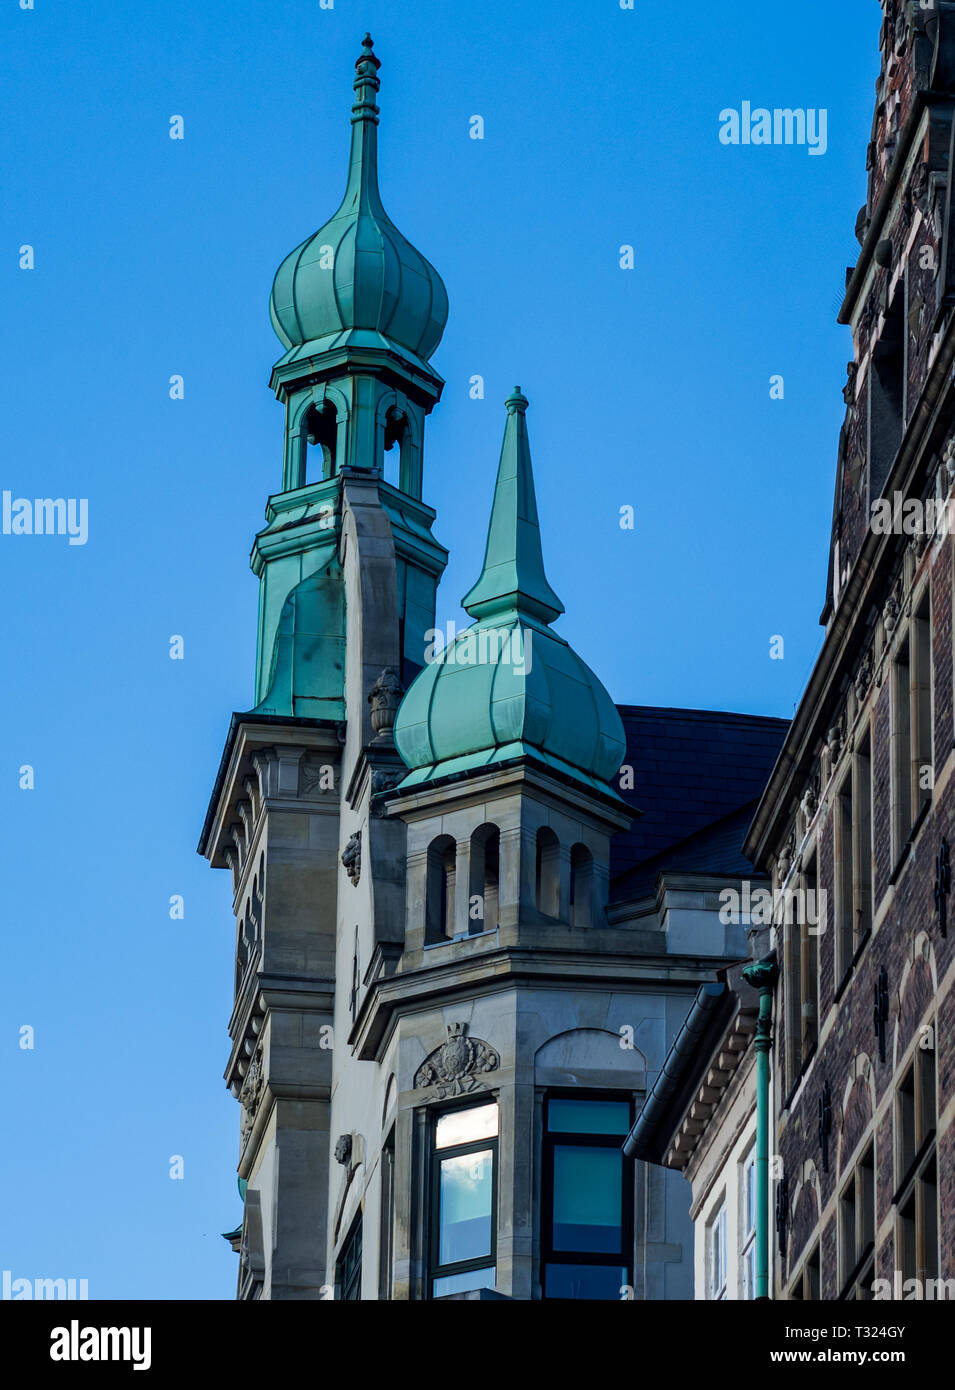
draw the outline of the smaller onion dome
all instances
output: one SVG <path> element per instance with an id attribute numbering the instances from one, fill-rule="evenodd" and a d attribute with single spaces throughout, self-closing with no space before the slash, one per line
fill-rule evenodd
<path id="1" fill-rule="evenodd" d="M 619 713 L 604 686 L 568 643 L 548 626 L 564 609 L 545 576 L 525 414 L 528 402 L 517 387 L 506 403 L 508 414 L 481 576 L 462 602 L 477 623 L 465 631 L 414 679 L 399 708 L 394 727 L 395 744 L 410 770 L 401 785 L 409 787 L 455 773 L 473 771 L 528 755 L 607 793 L 625 755 L 625 735 Z"/>
<path id="2" fill-rule="evenodd" d="M 401 349 L 426 362 L 438 346 L 448 319 L 447 290 L 436 270 L 398 231 L 383 208 L 378 186 L 377 151 L 379 60 L 372 50 L 372 38 L 366 34 L 356 68 L 356 101 L 352 109 L 352 142 L 347 187 L 340 207 L 329 221 L 287 256 L 276 273 L 270 299 L 270 317 L 276 333 L 290 355 L 305 356 L 345 345 Z"/>

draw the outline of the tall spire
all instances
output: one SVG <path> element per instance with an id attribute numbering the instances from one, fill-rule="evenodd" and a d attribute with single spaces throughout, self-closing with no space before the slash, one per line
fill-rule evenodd
<path id="1" fill-rule="evenodd" d="M 508 413 L 492 508 L 482 574 L 461 603 L 474 618 L 482 619 L 513 611 L 550 623 L 564 611 L 563 605 L 549 584 L 545 575 L 526 419 L 527 399 L 517 386 L 505 402 Z"/>
<path id="2" fill-rule="evenodd" d="M 355 64 L 356 74 L 354 82 L 355 102 L 352 107 L 352 139 L 348 180 L 342 208 L 360 208 L 372 212 L 383 212 L 378 183 L 377 150 L 377 133 L 379 121 L 379 109 L 376 99 L 381 84 L 377 74 L 381 64 L 373 50 L 372 36 L 366 32 L 362 45 L 362 52 Z"/>
<path id="3" fill-rule="evenodd" d="M 270 302 L 271 323 L 287 351 L 280 366 L 347 348 L 412 354 L 411 367 L 417 372 L 431 370 L 425 366 L 440 341 L 448 317 L 447 293 L 438 273 L 396 228 L 383 207 L 378 183 L 379 61 L 373 50 L 371 35 L 366 35 L 355 66 L 354 101 L 351 110 L 351 146 L 346 187 L 342 202 L 330 219 L 285 257 L 275 276 Z"/>

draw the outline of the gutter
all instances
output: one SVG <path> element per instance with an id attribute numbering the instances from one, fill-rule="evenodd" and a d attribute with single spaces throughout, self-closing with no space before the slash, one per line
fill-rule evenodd
<path id="1" fill-rule="evenodd" d="M 629 1158 L 657 1161 L 650 1155 L 656 1152 L 657 1131 L 692 1068 L 698 1060 L 700 1043 L 730 995 L 727 984 L 710 982 L 701 985 L 690 1011 L 667 1055 L 641 1111 L 623 1144 L 623 1151 Z"/>

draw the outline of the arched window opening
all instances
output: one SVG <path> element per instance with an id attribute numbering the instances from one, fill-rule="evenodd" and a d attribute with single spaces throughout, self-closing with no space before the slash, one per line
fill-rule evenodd
<path id="1" fill-rule="evenodd" d="M 556 834 L 548 827 L 542 827 L 537 831 L 536 852 L 536 902 L 537 910 L 546 916 L 558 918 L 560 911 L 559 858 L 559 844 Z"/>
<path id="2" fill-rule="evenodd" d="M 401 489 L 408 460 L 410 433 L 407 418 L 403 412 L 393 407 L 387 411 L 385 419 L 383 474 L 384 480 L 396 488 Z"/>
<path id="3" fill-rule="evenodd" d="M 428 943 L 448 940 L 454 933 L 454 912 L 456 845 L 451 836 L 442 836 L 433 841 L 428 851 L 425 938 Z"/>
<path id="4" fill-rule="evenodd" d="M 313 404 L 306 413 L 304 425 L 304 436 L 305 462 L 303 484 L 314 482 L 333 477 L 337 470 L 336 452 L 338 427 L 336 411 L 332 405 L 327 404 L 320 409 Z"/>
<path id="5" fill-rule="evenodd" d="M 237 994 L 244 978 L 249 958 L 249 944 L 246 932 L 246 920 L 241 918 L 237 935 L 236 966 L 235 989 Z"/>
<path id="6" fill-rule="evenodd" d="M 572 926 L 581 927 L 589 927 L 593 925 L 593 855 L 583 844 L 578 843 L 573 846 L 571 852 L 570 877 L 570 918 Z"/>
<path id="7" fill-rule="evenodd" d="M 471 837 L 470 853 L 469 917 L 468 928 L 470 934 L 495 930 L 499 920 L 499 878 L 500 836 L 497 826 L 486 824 L 478 828 Z"/>

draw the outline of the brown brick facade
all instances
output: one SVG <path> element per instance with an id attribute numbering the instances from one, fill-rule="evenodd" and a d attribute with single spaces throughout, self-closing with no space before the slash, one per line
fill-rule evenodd
<path id="1" fill-rule="evenodd" d="M 941 3 L 928 17 L 919 7 L 884 0 L 880 76 L 868 163 L 869 195 L 859 220 L 860 260 L 849 274 L 841 318 L 852 330 L 855 351 L 847 382 L 825 623 L 827 639 L 747 841 L 750 858 L 780 886 L 792 885 L 812 862 L 828 904 L 818 948 L 816 1044 L 805 1057 L 794 1034 L 799 927 L 778 926 L 774 939 L 780 971 L 774 1018 L 775 1140 L 788 1186 L 784 1255 L 775 1257 L 775 1296 L 786 1297 L 807 1256 L 819 1246 L 821 1298 L 837 1299 L 859 1262 L 840 1231 L 839 1196 L 871 1143 L 874 1151 L 874 1278 L 891 1280 L 899 1264 L 900 1086 L 919 1050 L 935 1063 L 939 1278 L 955 1278 L 955 893 L 942 901 L 953 921 L 946 936 L 935 899 L 936 862 L 942 842 L 955 846 L 955 725 L 953 721 L 953 537 L 947 534 L 880 533 L 869 521 L 879 497 L 955 501 L 955 317 L 955 253 L 950 253 L 945 190 L 955 114 L 955 4 Z M 871 772 L 871 895 L 840 830 L 839 793 L 867 755 Z M 880 1059 L 875 1012 L 882 971 L 888 998 L 884 1061 Z M 920 656 L 930 646 L 931 714 L 920 701 Z M 820 1136 L 820 1102 L 827 1084 L 832 1112 L 826 1163 Z M 925 729 L 930 729 L 930 800 L 921 806 Z M 868 903 L 872 929 L 853 941 L 861 899 Z M 844 907 L 847 872 L 853 893 L 847 964 Z M 931 620 L 923 637 L 926 596 Z"/>

